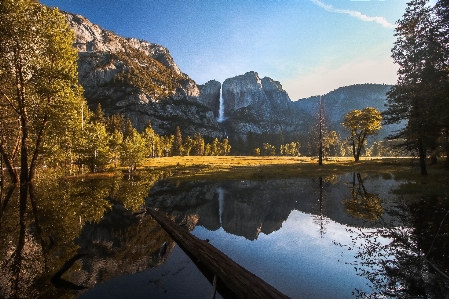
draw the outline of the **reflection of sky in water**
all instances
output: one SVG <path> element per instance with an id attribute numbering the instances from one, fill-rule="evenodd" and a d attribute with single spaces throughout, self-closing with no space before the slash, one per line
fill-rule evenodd
<path id="1" fill-rule="evenodd" d="M 202 227 L 197 226 L 192 233 L 200 239 L 210 239 L 210 243 L 221 250 L 235 261 L 268 282 L 292 298 L 350 298 L 355 288 L 369 292 L 369 281 L 357 275 L 354 266 L 345 263 L 354 262 L 354 252 L 333 244 L 333 240 L 342 244 L 351 244 L 350 234 L 345 230 L 346 226 L 327 219 L 326 232 L 322 237 L 313 215 L 307 214 L 297 211 L 292 211 L 288 218 L 283 224 L 281 229 L 268 235 L 260 233 L 257 240 L 250 241 L 242 237 L 233 235 L 226 232 L 221 228 L 215 231 L 210 231 Z"/>

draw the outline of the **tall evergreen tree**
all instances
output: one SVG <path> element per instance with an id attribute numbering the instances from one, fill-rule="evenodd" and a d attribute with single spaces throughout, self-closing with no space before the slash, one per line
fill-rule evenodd
<path id="1" fill-rule="evenodd" d="M 106 127 L 107 131 L 109 134 L 113 134 L 116 131 L 120 131 L 123 135 L 124 133 L 125 118 L 123 114 L 114 114 L 106 118 Z"/>
<path id="2" fill-rule="evenodd" d="M 127 119 L 124 122 L 123 135 L 124 139 L 128 139 L 127 138 L 132 136 L 134 132 L 134 129 L 131 120 L 129 118 L 125 118 Z"/>
<path id="3" fill-rule="evenodd" d="M 100 103 L 98 103 L 97 107 L 91 118 L 91 121 L 95 123 L 105 124 L 106 122 L 105 115 Z"/>
<path id="4" fill-rule="evenodd" d="M 193 151 L 193 155 L 199 156 L 203 156 L 204 155 L 205 147 L 205 143 L 203 138 L 200 133 L 196 133 L 194 137 L 194 142 L 192 150 Z"/>
<path id="5" fill-rule="evenodd" d="M 419 157 L 421 174 L 426 176 L 427 172 L 425 159 L 429 151 L 435 149 L 442 125 L 441 118 L 447 118 L 442 115 L 442 111 L 446 111 L 447 101 L 445 97 L 447 86 L 447 59 L 445 59 L 445 47 L 441 40 L 437 19 L 432 8 L 428 4 L 428 0 L 413 0 L 407 4 L 406 10 L 401 20 L 397 21 L 396 34 L 397 39 L 392 50 L 392 56 L 395 63 L 399 65 L 398 78 L 397 83 L 388 94 L 388 108 L 384 115 L 387 123 L 407 122 L 405 128 L 391 138 L 402 138 L 406 141 L 403 145 L 410 150 L 417 149 Z"/>
<path id="6" fill-rule="evenodd" d="M 172 155 L 177 156 L 182 155 L 182 151 L 183 141 L 181 131 L 179 126 L 176 126 L 173 146 Z"/>

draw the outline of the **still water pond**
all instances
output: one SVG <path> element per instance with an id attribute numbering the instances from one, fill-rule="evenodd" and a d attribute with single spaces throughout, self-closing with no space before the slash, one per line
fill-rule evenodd
<path id="1" fill-rule="evenodd" d="M 447 233 L 449 226 L 447 196 L 409 200 L 390 192 L 406 182 L 398 182 L 390 175 L 382 176 L 351 173 L 346 175 L 312 179 L 301 178 L 258 181 L 203 181 L 181 182 L 162 179 L 160 174 L 141 174 L 137 177 L 53 184 L 42 182 L 38 208 L 28 212 L 27 227 L 18 226 L 20 220 L 14 211 L 16 207 L 12 196 L 7 205 L 3 199 L 1 235 L 2 268 L 0 273 L 1 297 L 88 298 L 209 298 L 212 288 L 211 284 L 190 259 L 145 211 L 144 207 L 153 207 L 167 213 L 178 223 L 200 239 L 206 239 L 235 261 L 291 298 L 387 298 L 391 297 L 448 298 L 446 274 L 449 269 L 449 264 L 445 256 L 449 242 Z M 166 252 L 160 252 L 164 243 L 168 246 Z"/>

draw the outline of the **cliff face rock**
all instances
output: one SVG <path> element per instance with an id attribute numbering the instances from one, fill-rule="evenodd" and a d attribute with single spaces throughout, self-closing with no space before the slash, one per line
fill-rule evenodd
<path id="1" fill-rule="evenodd" d="M 239 109 L 267 101 L 267 98 L 262 88 L 262 83 L 257 73 L 255 72 L 248 72 L 246 74 L 227 79 L 223 83 L 223 87 L 224 111 L 226 116 L 232 116 L 233 112 Z"/>
<path id="2" fill-rule="evenodd" d="M 280 83 L 268 77 L 262 78 L 253 70 L 242 75 L 227 79 L 222 83 L 212 80 L 202 85 L 198 85 L 178 68 L 168 50 L 162 46 L 133 38 L 124 38 L 102 28 L 79 15 L 64 13 L 76 36 L 75 46 L 79 53 L 79 80 L 85 91 L 85 96 L 92 109 L 100 102 L 106 114 L 121 113 L 128 117 L 138 129 L 142 130 L 149 119 L 158 134 L 172 134 L 176 126 L 180 126 L 183 134 L 190 135 L 197 133 L 213 138 L 227 136 L 237 153 L 250 153 L 244 148 L 238 149 L 237 144 L 248 139 L 252 133 L 267 136 L 282 135 L 286 143 L 297 139 L 298 134 L 306 135 L 316 120 L 319 98 L 313 97 L 292 102 Z M 374 107 L 381 111 L 385 109 L 386 92 L 392 87 L 388 85 L 364 84 L 340 88 L 323 96 L 324 109 L 332 130 L 345 134 L 341 122 L 346 113 L 354 109 L 362 109 L 369 106 Z M 382 129 L 377 139 L 381 139 L 401 126 L 389 126 Z M 218 123 L 220 103 L 220 88 L 222 93 L 224 108 L 224 121 Z"/>
<path id="3" fill-rule="evenodd" d="M 202 85 L 198 85 L 198 87 L 200 91 L 200 95 L 198 99 L 199 102 L 211 109 L 214 113 L 215 117 L 216 117 L 220 116 L 218 114 L 220 102 L 220 97 L 221 83 L 215 80 L 211 80 L 206 83 Z"/>
<path id="4" fill-rule="evenodd" d="M 76 41 L 74 45 L 79 52 L 107 52 L 114 53 L 124 51 L 129 47 L 136 49 L 155 59 L 181 76 L 181 72 L 170 55 L 168 50 L 162 46 L 133 38 L 125 38 L 117 35 L 110 31 L 105 30 L 97 25 L 92 23 L 86 18 L 80 15 L 65 13 L 66 18 L 75 32 L 76 37 Z"/>
<path id="5" fill-rule="evenodd" d="M 240 109 L 250 107 L 259 110 L 262 112 L 268 113 L 273 110 L 278 110 L 289 109 L 291 101 L 288 95 L 279 82 L 267 77 L 260 79 L 256 72 L 248 72 L 243 75 L 238 76 L 224 80 L 223 87 L 224 110 L 227 117 L 232 117 L 233 113 Z"/>
<path id="6" fill-rule="evenodd" d="M 300 123 L 299 119 L 294 117 L 291 109 L 292 103 L 288 95 L 279 82 L 267 77 L 260 79 L 256 72 L 247 72 L 249 73 L 224 80 L 222 88 L 222 94 L 224 102 L 224 111 L 226 132 L 238 139 L 246 140 L 246 135 L 250 132 L 260 134 L 266 133 L 273 134 L 281 131 L 289 133 L 297 130 Z"/>
<path id="7" fill-rule="evenodd" d="M 184 133 L 188 134 L 198 132 L 211 137 L 222 137 L 222 132 L 215 119 L 212 109 L 199 103 L 200 90 L 194 81 L 187 75 L 181 72 L 167 49 L 162 46 L 133 38 L 124 38 L 93 24 L 87 19 L 79 15 L 64 13 L 76 36 L 74 46 L 79 52 L 78 70 L 80 83 L 85 88 L 85 96 L 90 106 L 94 109 L 99 102 L 107 114 L 122 113 L 132 121 L 135 127 L 142 130 L 149 119 L 153 124 L 153 128 L 160 134 L 172 133 L 175 127 L 179 125 Z"/>

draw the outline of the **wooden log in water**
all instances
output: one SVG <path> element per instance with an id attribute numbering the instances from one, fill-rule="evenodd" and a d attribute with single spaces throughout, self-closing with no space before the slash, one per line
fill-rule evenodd
<path id="1" fill-rule="evenodd" d="M 162 226 L 173 239 L 189 256 L 205 266 L 216 275 L 218 281 L 222 283 L 235 294 L 239 298 L 289 298 L 257 276 L 247 270 L 235 262 L 219 250 L 206 241 L 201 240 L 194 236 L 171 220 L 161 212 L 153 209 L 148 209 L 148 213 Z"/>

